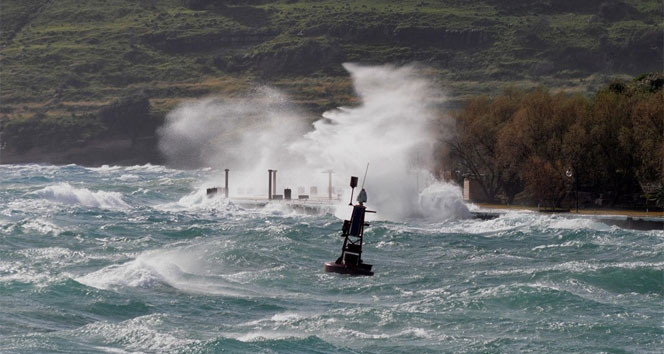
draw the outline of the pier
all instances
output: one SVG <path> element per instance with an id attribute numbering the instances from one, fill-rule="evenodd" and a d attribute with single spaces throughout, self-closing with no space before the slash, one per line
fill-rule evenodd
<path id="1" fill-rule="evenodd" d="M 254 198 L 246 197 L 248 198 L 231 198 L 231 201 L 237 205 L 246 208 L 262 208 L 266 206 L 270 203 L 278 203 L 287 207 L 295 211 L 309 215 L 315 215 L 329 213 L 333 213 L 336 207 L 339 203 L 339 200 L 333 200 L 307 199 L 303 200 L 295 199 L 297 200 L 289 199 L 276 199 L 274 198 L 270 200 L 266 199 Z"/>
<path id="2" fill-rule="evenodd" d="M 327 198 L 323 197 L 300 194 L 296 198 L 292 198 L 292 190 L 288 188 L 284 189 L 282 194 L 277 194 L 277 169 L 268 169 L 268 193 L 267 198 L 258 196 L 236 197 L 230 198 L 233 203 L 244 208 L 263 208 L 270 203 L 278 203 L 298 212 L 310 215 L 317 215 L 335 212 L 336 207 L 341 204 L 340 199 L 332 197 L 332 171 L 328 170 L 323 172 L 329 174 Z M 664 216 L 649 216 L 606 214 L 546 213 L 550 215 L 572 219 L 590 219 L 611 226 L 616 226 L 621 228 L 646 231 L 651 230 L 664 230 Z M 487 205 L 471 212 L 472 219 L 489 220 L 495 219 L 505 214 L 510 210 L 520 210 L 527 213 L 528 209 L 503 209 L 499 207 L 493 208 Z M 225 169 L 224 187 L 215 187 L 207 188 L 207 193 L 209 197 L 222 192 L 227 199 L 229 195 L 229 169 Z M 311 186 L 311 192 L 317 191 L 317 187 Z"/>

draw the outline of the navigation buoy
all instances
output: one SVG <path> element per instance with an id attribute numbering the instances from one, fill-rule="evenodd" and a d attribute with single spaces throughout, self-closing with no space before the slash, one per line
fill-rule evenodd
<path id="1" fill-rule="evenodd" d="M 324 265 L 324 271 L 353 275 L 362 275 L 371 276 L 375 273 L 371 270 L 373 265 L 364 263 L 361 258 L 362 252 L 364 227 L 369 225 L 365 220 L 365 213 L 376 213 L 367 209 L 363 204 L 367 202 L 367 195 L 364 188 L 361 189 L 357 199 L 358 204 L 352 205 L 352 197 L 354 189 L 357 185 L 358 177 L 351 177 L 350 185 L 352 189 L 351 196 L 351 204 L 353 208 L 350 220 L 344 220 L 342 228 L 342 237 L 344 237 L 341 256 L 335 262 L 326 262 Z"/>

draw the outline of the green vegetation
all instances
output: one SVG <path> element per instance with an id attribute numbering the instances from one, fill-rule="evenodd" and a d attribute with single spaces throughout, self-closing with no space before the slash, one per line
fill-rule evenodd
<path id="1" fill-rule="evenodd" d="M 182 100 L 212 94 L 241 95 L 256 84 L 269 84 L 285 90 L 296 103 L 316 113 L 353 101 L 352 87 L 340 64 L 348 60 L 369 64 L 420 62 L 429 67 L 433 77 L 447 88 L 455 106 L 477 94 L 495 94 L 511 85 L 528 88 L 544 85 L 552 89 L 591 93 L 614 78 L 627 78 L 641 73 L 661 70 L 663 28 L 660 4 L 651 0 L 486 0 L 473 2 L 453 0 L 422 1 L 336 0 L 229 1 L 211 0 L 30 0 L 3 0 L 0 4 L 0 119 L 9 130 L 5 135 L 8 151 L 44 147 L 56 140 L 61 148 L 104 136 L 124 134 L 102 117 L 102 111 L 133 97 L 144 97 L 149 103 L 147 116 L 132 115 L 140 121 L 141 133 L 151 135 L 167 111 Z M 68 131 L 63 140 L 56 135 Z"/>
<path id="2" fill-rule="evenodd" d="M 598 197 L 604 199 L 604 205 L 632 207 L 636 205 L 664 207 L 664 74 L 652 74 L 639 77 L 631 82 L 615 81 L 590 98 L 579 95 L 553 94 L 541 88 L 529 91 L 511 89 L 494 98 L 482 96 L 473 99 L 456 115 L 459 131 L 455 139 L 450 145 L 452 161 L 448 161 L 460 174 L 478 180 L 490 201 L 503 200 L 510 204 L 517 198 L 522 203 L 534 203 L 553 208 L 560 207 L 565 200 L 570 201 L 570 193 L 578 187 L 582 194 L 582 204 L 589 204 Z"/>

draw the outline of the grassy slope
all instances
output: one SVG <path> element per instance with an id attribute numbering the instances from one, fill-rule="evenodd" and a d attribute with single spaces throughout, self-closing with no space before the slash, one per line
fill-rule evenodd
<path id="1" fill-rule="evenodd" d="M 186 8 L 181 0 L 85 0 L 35 0 L 31 1 L 3 0 L 0 4 L 0 118 L 13 122 L 32 119 L 72 125 L 95 116 L 104 107 L 123 98 L 142 95 L 150 99 L 151 109 L 155 116 L 162 115 L 183 99 L 215 93 L 237 95 L 257 84 L 265 83 L 285 89 L 298 103 L 318 112 L 353 100 L 351 85 L 339 63 L 350 61 L 378 64 L 420 62 L 432 68 L 433 77 L 449 88 L 450 94 L 457 99 L 480 93 L 495 93 L 507 85 L 531 86 L 544 85 L 552 88 L 591 92 L 611 78 L 662 69 L 662 24 L 660 4 L 653 0 L 627 0 L 607 8 L 606 2 L 589 0 L 578 6 L 571 0 L 485 1 L 343 1 L 323 0 L 319 1 L 215 2 L 201 10 Z M 83 140 L 104 133 L 105 122 L 97 122 L 80 131 Z"/>

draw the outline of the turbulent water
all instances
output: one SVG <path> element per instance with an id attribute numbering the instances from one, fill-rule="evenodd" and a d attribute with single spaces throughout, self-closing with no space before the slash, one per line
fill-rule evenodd
<path id="1" fill-rule="evenodd" d="M 206 199 L 200 191 L 201 184 L 217 172 L 209 170 L 183 171 L 154 166 L 85 168 L 78 166 L 0 166 L 0 352 L 205 352 L 362 353 L 441 352 L 495 353 L 609 352 L 660 353 L 664 345 L 664 231 L 630 231 L 589 221 L 516 212 L 491 221 L 453 220 L 435 224 L 414 220 L 407 222 L 374 221 L 366 233 L 365 262 L 374 264 L 375 277 L 351 277 L 323 273 L 322 263 L 336 259 L 340 250 L 340 220 L 331 215 L 311 216 L 296 214 L 277 205 L 251 210 L 220 198 Z"/>

